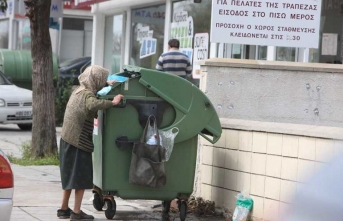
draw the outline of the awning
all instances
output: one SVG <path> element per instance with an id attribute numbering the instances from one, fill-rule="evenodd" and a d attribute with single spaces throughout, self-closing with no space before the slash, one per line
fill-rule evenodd
<path id="1" fill-rule="evenodd" d="M 167 0 L 121 0 L 123 1 L 117 0 L 108 0 L 110 1 L 103 2 L 99 4 L 94 5 L 92 8 L 92 13 L 102 13 L 109 14 L 122 11 L 130 8 L 141 7 L 145 7 L 157 4 L 165 4 Z"/>
<path id="2" fill-rule="evenodd" d="M 106 1 L 108 0 L 70 0 L 69 3 L 65 4 L 67 3 L 64 4 L 64 8 L 77 9 L 89 10 L 91 9 L 91 5 Z"/>

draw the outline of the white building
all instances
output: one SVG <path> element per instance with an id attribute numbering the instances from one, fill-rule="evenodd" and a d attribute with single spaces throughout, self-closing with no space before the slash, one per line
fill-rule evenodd
<path id="1" fill-rule="evenodd" d="M 91 8 L 89 5 L 85 6 L 77 7 L 70 2 L 62 2 L 62 0 L 52 0 L 51 11 L 51 15 L 56 17 L 50 19 L 50 30 L 53 52 L 57 54 L 60 62 L 71 59 L 91 55 L 92 33 L 93 24 L 92 23 L 93 17 L 90 12 Z M 0 48 L 16 50 L 31 50 L 30 22 L 29 19 L 25 17 L 25 6 L 23 1 L 8 0 L 8 10 L 4 13 L 0 13 Z"/>

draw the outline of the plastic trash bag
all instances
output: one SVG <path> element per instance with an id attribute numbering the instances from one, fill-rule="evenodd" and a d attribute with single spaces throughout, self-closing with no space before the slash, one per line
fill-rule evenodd
<path id="1" fill-rule="evenodd" d="M 121 76 L 114 74 L 108 76 L 108 81 L 116 80 L 114 81 L 118 82 L 123 82 L 127 81 L 128 78 L 126 77 Z"/>
<path id="2" fill-rule="evenodd" d="M 159 131 L 161 146 L 166 149 L 165 158 L 166 161 L 168 161 L 170 157 L 173 150 L 174 142 L 175 137 L 176 137 L 179 132 L 179 129 L 176 127 L 174 127 L 169 130 L 166 131 L 160 130 Z"/>
<path id="3" fill-rule="evenodd" d="M 127 77 L 119 76 L 115 74 L 111 74 L 113 75 L 109 75 L 107 81 L 111 81 L 115 80 L 117 82 L 124 82 L 128 79 Z M 99 91 L 96 93 L 100 96 L 103 96 L 108 94 L 112 89 L 112 86 L 107 86 L 103 88 Z"/>
<path id="4" fill-rule="evenodd" d="M 233 221 L 246 221 L 251 210 L 253 206 L 253 201 L 249 194 L 245 193 L 246 192 L 242 192 L 237 195 L 236 206 L 233 216 Z"/>
<path id="5" fill-rule="evenodd" d="M 112 89 L 112 86 L 107 86 L 103 88 L 99 91 L 96 93 L 100 96 L 103 96 L 108 94 Z"/>
<path id="6" fill-rule="evenodd" d="M 175 127 L 172 128 L 166 131 L 162 130 L 158 130 L 158 133 L 155 131 L 154 127 L 149 124 L 147 131 L 146 138 L 145 137 L 147 144 L 157 144 L 157 134 L 159 134 L 160 138 L 160 145 L 165 149 L 166 149 L 165 157 L 165 161 L 168 161 L 171 155 L 173 150 L 174 142 L 175 138 L 179 132 L 179 129 Z"/>

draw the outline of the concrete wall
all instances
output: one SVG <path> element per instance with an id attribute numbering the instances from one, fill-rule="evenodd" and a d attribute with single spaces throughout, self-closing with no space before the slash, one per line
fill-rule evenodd
<path id="1" fill-rule="evenodd" d="M 227 59 L 214 59 L 203 62 L 202 69 L 207 75 L 206 90 L 213 103 L 217 108 L 219 116 L 224 118 L 228 118 L 274 122 L 279 122 L 304 124 L 343 127 L 343 89 L 342 85 L 343 79 L 343 65 L 300 63 L 276 62 L 249 60 Z"/>
<path id="2" fill-rule="evenodd" d="M 251 215 L 253 220 L 280 221 L 291 206 L 293 196 L 307 183 L 309 178 L 336 156 L 343 153 L 342 100 L 342 90 L 340 84 L 343 79 L 343 69 L 335 65 L 282 63 L 278 62 L 274 63 L 244 60 L 216 60 L 203 62 L 203 77 L 201 87 L 211 100 L 221 118 L 223 133 L 221 138 L 214 146 L 202 138 L 200 142 L 200 175 L 197 182 L 197 194 L 208 200 L 214 200 L 217 205 L 225 208 L 232 212 L 235 208 L 236 196 L 240 191 L 248 191 L 254 200 L 254 206 Z M 317 108 L 318 112 L 313 110 Z"/>

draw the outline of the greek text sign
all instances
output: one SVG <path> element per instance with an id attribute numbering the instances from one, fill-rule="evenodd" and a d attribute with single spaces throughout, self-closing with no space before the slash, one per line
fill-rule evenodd
<path id="1" fill-rule="evenodd" d="M 207 33 L 196 33 L 194 37 L 194 44 L 193 63 L 193 77 L 194 79 L 198 79 L 201 77 L 200 74 L 201 72 L 199 62 L 198 64 L 199 61 L 208 59 L 208 55 L 209 51 L 208 49 L 209 43 L 209 34 Z"/>
<path id="2" fill-rule="evenodd" d="M 212 7 L 211 36 L 211 42 L 240 44 L 280 46 L 289 47 L 318 48 L 320 31 L 319 33 L 321 10 L 321 0 L 264 0 L 256 1 L 234 0 L 212 0 Z"/>
<path id="3" fill-rule="evenodd" d="M 174 13 L 173 17 L 173 21 L 171 24 L 171 38 L 179 39 L 180 43 L 180 51 L 188 56 L 191 62 L 192 62 L 193 52 L 193 44 L 192 46 L 194 31 L 194 26 L 193 19 L 190 15 L 189 17 L 187 11 L 178 11 Z"/>
<path id="4" fill-rule="evenodd" d="M 147 57 L 148 57 L 155 54 L 156 52 L 157 39 L 153 38 L 143 38 L 140 50 L 140 59 Z"/>

